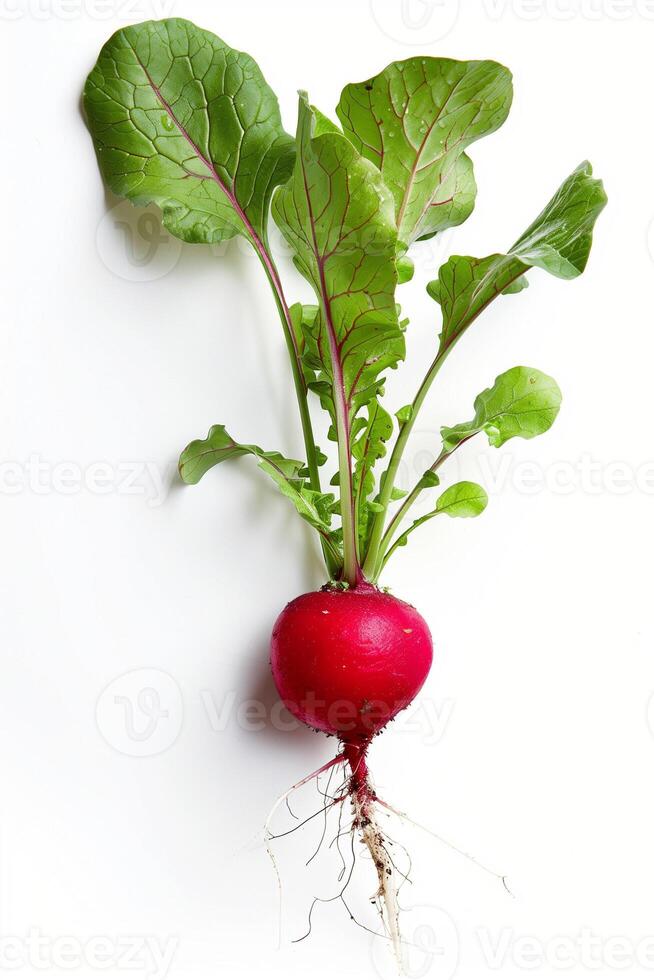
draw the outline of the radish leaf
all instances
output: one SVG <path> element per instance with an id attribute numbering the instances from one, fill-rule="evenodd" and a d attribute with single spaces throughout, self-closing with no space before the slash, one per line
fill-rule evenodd
<path id="1" fill-rule="evenodd" d="M 444 513 L 451 517 L 468 518 L 478 516 L 486 508 L 488 501 L 487 493 L 482 487 L 475 483 L 467 481 L 463 481 L 453 485 L 443 492 L 438 499 L 434 514 Z"/>
<path id="2" fill-rule="evenodd" d="M 554 379 L 535 369 L 524 367 L 514 367 L 497 377 L 492 387 L 486 389 L 477 396 L 474 403 L 475 415 L 472 421 L 441 429 L 444 451 L 450 453 L 464 440 L 482 431 L 488 435 L 489 443 L 495 447 L 501 447 L 509 438 L 518 437 L 528 439 L 544 433 L 551 427 L 559 411 L 562 395 Z"/>
<path id="3" fill-rule="evenodd" d="M 283 494 L 289 498 L 300 515 L 320 532 L 330 531 L 334 495 L 319 493 L 308 488 L 300 472 L 305 467 L 301 461 L 289 459 L 277 452 L 266 452 L 256 445 L 239 443 L 233 440 L 223 425 L 215 425 L 210 430 L 206 439 L 191 442 L 181 454 L 179 468 L 181 479 L 188 484 L 196 484 L 209 469 L 222 462 L 245 455 L 255 456 L 260 468 L 271 477 Z"/>
<path id="4" fill-rule="evenodd" d="M 476 193 L 472 162 L 463 151 L 473 142 L 497 130 L 507 118 L 512 98 L 511 74 L 504 66 L 491 61 L 462 62 L 441 58 L 416 57 L 392 63 L 378 75 L 363 82 L 349 85 L 343 90 L 337 112 L 346 133 L 360 152 L 378 167 L 394 198 L 399 241 L 408 246 L 417 239 L 431 237 L 441 230 L 462 223 L 473 210 Z"/>
<path id="5" fill-rule="evenodd" d="M 184 19 L 147 22 L 119 30 L 106 43 L 84 89 L 84 105 L 103 176 L 112 191 L 142 205 L 154 202 L 163 210 L 163 223 L 174 236 L 190 242 L 214 243 L 241 234 L 255 243 L 265 239 L 270 197 L 275 186 L 285 181 L 292 170 L 294 154 L 293 139 L 283 130 L 277 100 L 251 56 L 228 47 L 221 39 Z"/>
<path id="6" fill-rule="evenodd" d="M 507 254 L 495 254 L 480 258 L 453 256 L 440 268 L 438 279 L 428 284 L 427 291 L 441 306 L 443 318 L 439 355 L 445 353 L 489 303 L 501 293 L 520 291 L 527 282 L 521 278 L 531 266 L 540 267 L 560 278 L 571 279 L 581 274 L 586 266 L 592 242 L 593 227 L 607 200 L 601 181 L 592 178 L 592 166 L 585 161 L 567 178 L 541 213 L 510 250 Z"/>

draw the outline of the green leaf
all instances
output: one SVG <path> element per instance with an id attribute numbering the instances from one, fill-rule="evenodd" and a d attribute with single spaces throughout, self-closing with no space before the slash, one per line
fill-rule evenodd
<path id="1" fill-rule="evenodd" d="M 374 469 L 376 462 L 386 455 L 386 445 L 393 432 L 392 418 L 375 398 L 367 407 L 367 420 L 361 419 L 360 432 L 352 443 L 352 455 L 355 461 L 353 488 L 357 505 L 359 548 L 362 553 L 366 549 L 370 525 L 370 514 L 374 509 L 369 499 L 375 488 Z"/>
<path id="2" fill-rule="evenodd" d="M 352 442 L 352 455 L 356 462 L 355 469 L 355 491 L 360 488 L 364 496 L 368 496 L 370 491 L 364 491 L 372 477 L 372 473 L 375 463 L 386 454 L 386 444 L 393 431 L 393 423 L 391 417 L 376 398 L 368 405 L 367 412 L 368 417 L 361 427 L 360 435 Z"/>
<path id="3" fill-rule="evenodd" d="M 440 478 L 437 473 L 430 469 L 428 469 L 423 474 L 417 484 L 417 489 L 425 489 L 437 486 L 440 484 Z"/>
<path id="4" fill-rule="evenodd" d="M 413 412 L 413 406 L 414 405 L 410 404 L 405 405 L 396 412 L 396 417 L 401 424 L 405 423 L 411 419 Z"/>
<path id="5" fill-rule="evenodd" d="M 451 486 L 439 496 L 434 514 L 446 514 L 450 517 L 463 518 L 469 518 L 477 516 L 486 508 L 488 501 L 487 493 L 482 487 L 475 483 L 467 481 L 462 481 Z"/>
<path id="6" fill-rule="evenodd" d="M 398 284 L 403 284 L 411 280 L 414 274 L 415 268 L 413 261 L 407 254 L 403 253 L 398 255 L 397 262 Z"/>
<path id="7" fill-rule="evenodd" d="M 315 382 L 317 372 L 308 366 L 305 359 L 306 343 L 307 338 L 310 334 L 315 321 L 318 309 L 315 305 L 302 304 L 298 302 L 289 307 L 289 317 L 295 341 L 295 346 L 298 353 L 303 375 L 307 386 Z"/>
<path id="8" fill-rule="evenodd" d="M 331 525 L 331 515 L 334 498 L 332 494 L 323 494 L 309 489 L 299 474 L 305 467 L 301 461 L 289 459 L 277 452 L 267 452 L 252 444 L 242 444 L 233 440 L 223 425 L 215 425 L 210 430 L 206 439 L 191 442 L 181 454 L 179 468 L 181 479 L 188 484 L 196 484 L 210 468 L 227 460 L 250 454 L 256 458 L 259 466 L 276 484 L 281 491 L 293 504 L 301 517 L 321 532 L 329 532 Z"/>
<path id="9" fill-rule="evenodd" d="M 116 32 L 104 46 L 84 89 L 84 105 L 102 173 L 111 190 L 141 206 L 153 202 L 162 209 L 164 226 L 175 236 L 189 242 L 214 243 L 240 234 L 260 244 L 265 240 L 268 211 L 273 188 L 287 179 L 293 167 L 294 141 L 283 131 L 277 100 L 251 57 L 226 45 L 221 39 L 185 20 L 177 19 L 141 23 Z"/>
<path id="10" fill-rule="evenodd" d="M 296 164 L 290 181 L 275 193 L 272 207 L 275 220 L 293 250 L 296 267 L 312 285 L 320 302 L 317 314 L 305 337 L 304 364 L 317 375 L 310 385 L 332 417 L 330 435 L 338 437 L 342 495 L 353 499 L 353 487 L 344 485 L 349 476 L 349 458 L 354 436 L 353 424 L 358 411 L 375 400 L 383 385 L 382 371 L 397 364 L 406 351 L 394 299 L 397 276 L 395 261 L 397 244 L 391 197 L 374 166 L 362 157 L 347 138 L 334 130 L 314 136 L 314 114 L 304 93 L 300 93 Z"/>
<path id="11" fill-rule="evenodd" d="M 453 256 L 440 268 L 438 280 L 428 284 L 427 291 L 441 306 L 443 322 L 438 354 L 444 353 L 462 334 L 487 305 L 501 293 L 517 292 L 527 284 L 522 275 L 534 265 L 560 278 L 569 279 L 580 275 L 586 266 L 592 242 L 593 227 L 607 200 L 601 181 L 592 178 L 592 166 L 584 161 L 564 182 L 543 211 L 507 254 L 495 254 L 480 258 Z"/>
<path id="12" fill-rule="evenodd" d="M 503 290 L 503 295 L 509 295 L 521 292 L 529 286 L 529 282 L 526 276 L 520 276 Z"/>
<path id="13" fill-rule="evenodd" d="M 560 410 L 561 392 L 554 379 L 536 369 L 517 366 L 498 376 L 492 386 L 479 394 L 474 402 L 475 416 L 470 422 L 441 428 L 444 451 L 451 452 L 463 441 L 482 431 L 486 432 L 491 446 L 500 447 L 508 440 L 515 437 L 529 439 L 548 431 Z"/>
<path id="14" fill-rule="evenodd" d="M 327 132 L 342 134 L 337 124 L 324 114 L 316 107 L 312 105 L 312 109 L 314 116 L 315 123 L 314 130 L 314 136 L 318 136 Z"/>
<path id="15" fill-rule="evenodd" d="M 473 209 L 476 191 L 472 162 L 463 151 L 474 141 L 497 130 L 508 116 L 512 98 L 511 74 L 506 68 L 492 61 L 463 62 L 440 58 L 416 57 L 393 63 L 376 76 L 360 83 L 347 85 L 336 110 L 346 133 L 360 152 L 380 168 L 384 181 L 393 194 L 399 238 L 408 245 L 420 238 L 428 238 L 446 228 L 462 223 Z"/>

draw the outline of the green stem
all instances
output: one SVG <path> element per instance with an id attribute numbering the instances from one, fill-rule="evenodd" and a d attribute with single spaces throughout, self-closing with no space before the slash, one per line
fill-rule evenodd
<path id="1" fill-rule="evenodd" d="M 379 554 L 383 555 L 389 543 L 396 528 L 398 528 L 405 515 L 416 501 L 424 488 L 420 484 L 419 480 L 410 493 L 404 500 L 402 504 L 389 523 L 384 533 L 380 543 Z M 429 470 L 435 473 L 442 463 L 451 453 L 441 453 Z"/>
<path id="2" fill-rule="evenodd" d="M 393 534 L 425 488 L 421 484 L 420 479 L 410 493 L 404 500 L 401 506 L 390 521 L 382 538 L 379 551 L 380 557 L 382 556 L 380 570 L 386 563 L 392 552 L 397 546 L 397 542 L 386 555 L 386 550 L 391 542 Z M 465 437 L 452 449 L 442 451 L 427 472 L 436 473 L 447 459 L 462 445 L 475 436 L 476 432 Z"/>
<path id="3" fill-rule="evenodd" d="M 284 295 L 279 273 L 270 255 L 257 249 L 258 254 L 272 290 L 282 326 L 285 339 L 290 358 L 295 389 L 300 415 L 311 488 L 317 491 L 321 489 L 315 442 L 308 405 L 307 390 L 292 325 L 290 311 Z"/>
<path id="4" fill-rule="evenodd" d="M 344 382 L 336 337 L 331 320 L 331 313 L 324 299 L 323 307 L 332 363 L 334 367 L 333 396 L 334 414 L 338 451 L 340 502 L 343 538 L 343 560 L 342 579 L 354 588 L 361 579 L 361 570 L 358 559 L 356 525 L 351 457 L 349 406 L 345 394 Z M 323 281 L 322 296 L 327 297 L 326 287 Z"/>
<path id="5" fill-rule="evenodd" d="M 397 438 L 386 470 L 382 478 L 379 499 L 382 509 L 375 517 L 369 545 L 363 568 L 364 575 L 374 582 L 379 574 L 379 564 L 382 539 L 384 535 L 384 527 L 393 488 L 403 453 L 421 407 L 451 347 L 448 347 L 438 353 L 424 378 L 412 403 L 410 417 L 402 426 Z"/>
<path id="6" fill-rule="evenodd" d="M 321 486 L 317 458 L 317 453 L 311 418 L 308 405 L 308 393 L 292 323 L 290 311 L 285 297 L 279 273 L 267 246 L 258 240 L 255 244 L 255 249 L 264 269 L 274 297 L 289 354 L 294 384 L 301 422 L 311 489 L 321 493 Z M 341 567 L 340 555 L 336 555 L 333 543 L 321 535 L 321 544 L 324 560 L 331 579 L 340 573 Z"/>

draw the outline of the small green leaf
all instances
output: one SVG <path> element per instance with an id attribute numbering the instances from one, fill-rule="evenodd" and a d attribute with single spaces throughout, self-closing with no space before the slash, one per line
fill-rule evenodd
<path id="1" fill-rule="evenodd" d="M 334 500 L 333 495 L 319 493 L 308 488 L 300 475 L 305 466 L 301 461 L 286 458 L 278 452 L 267 452 L 252 444 L 241 444 L 233 440 L 223 425 L 215 425 L 210 430 L 206 439 L 191 442 L 181 454 L 179 468 L 181 479 L 188 484 L 196 484 L 210 468 L 227 460 L 249 454 L 256 458 L 259 466 L 276 484 L 281 491 L 293 504 L 301 517 L 321 532 L 329 532 L 331 525 L 331 510 Z"/>
<path id="2" fill-rule="evenodd" d="M 393 432 L 393 423 L 391 417 L 376 398 L 367 407 L 367 420 L 360 417 L 352 428 L 356 435 L 351 447 L 352 455 L 355 461 L 354 480 L 354 489 L 361 503 L 367 499 L 374 487 L 373 469 L 377 461 L 386 455 L 386 444 Z"/>
<path id="3" fill-rule="evenodd" d="M 437 473 L 430 469 L 427 469 L 418 482 L 417 487 L 421 489 L 426 489 L 438 486 L 440 483 L 440 479 Z"/>
<path id="4" fill-rule="evenodd" d="M 184 19 L 143 22 L 117 31 L 104 46 L 84 89 L 84 106 L 102 173 L 111 190 L 140 206 L 153 202 L 162 209 L 164 226 L 175 236 L 189 242 L 215 243 L 240 234 L 260 244 L 264 239 L 272 190 L 288 178 L 294 161 L 294 140 L 283 130 L 277 100 L 251 56 L 228 47 L 221 39 Z"/>
<path id="5" fill-rule="evenodd" d="M 502 292 L 503 295 L 507 295 L 516 294 L 529 287 L 529 282 L 527 277 L 523 275 L 507 286 Z"/>
<path id="6" fill-rule="evenodd" d="M 443 492 L 438 499 L 435 514 L 444 513 L 451 517 L 464 518 L 479 516 L 487 506 L 488 498 L 486 491 L 476 483 L 463 481 L 453 485 Z"/>
<path id="7" fill-rule="evenodd" d="M 443 321 L 438 354 L 443 354 L 461 335 L 491 301 L 503 293 L 520 291 L 525 286 L 524 273 L 534 265 L 560 278 L 570 279 L 580 275 L 586 266 L 592 242 L 593 227 L 607 200 L 601 181 L 592 178 L 592 166 L 585 161 L 567 178 L 539 216 L 506 254 L 495 254 L 480 258 L 453 255 L 439 270 L 439 278 L 427 285 L 428 294 L 441 305 Z"/>
<path id="8" fill-rule="evenodd" d="M 301 367 L 306 384 L 309 386 L 316 382 L 316 372 L 308 367 L 305 361 L 304 355 L 306 347 L 306 338 L 311 329 L 317 314 L 317 307 L 313 305 L 308 305 L 297 302 L 289 307 L 289 316 Z"/>
<path id="9" fill-rule="evenodd" d="M 399 256 L 398 257 L 396 262 L 398 277 L 398 284 L 403 284 L 411 280 L 413 277 L 415 269 L 413 260 L 408 255 L 404 254 Z"/>
<path id="10" fill-rule="evenodd" d="M 524 367 L 514 367 L 497 377 L 493 385 L 479 394 L 474 403 L 475 414 L 473 419 L 469 422 L 441 429 L 444 451 L 451 452 L 463 441 L 481 431 L 486 432 L 491 446 L 500 447 L 510 438 L 518 437 L 528 439 L 544 433 L 551 427 L 558 413 L 561 402 L 561 392 L 554 379 L 536 369 Z"/>
<path id="11" fill-rule="evenodd" d="M 390 496 L 390 500 L 395 501 L 400 500 L 406 497 L 408 493 L 408 491 L 397 487 L 393 487 Z"/>
<path id="12" fill-rule="evenodd" d="M 358 434 L 352 443 L 352 455 L 355 461 L 353 488 L 356 502 L 359 548 L 362 554 L 367 546 L 371 522 L 370 516 L 372 512 L 369 499 L 375 488 L 374 466 L 386 453 L 386 445 L 393 432 L 393 422 L 391 417 L 376 398 L 367 407 L 367 419 L 360 417 L 354 422 L 353 431 Z"/>
<path id="13" fill-rule="evenodd" d="M 411 418 L 413 413 L 413 404 L 407 404 L 395 413 L 398 420 L 401 424 L 408 422 Z"/>
<path id="14" fill-rule="evenodd" d="M 473 142 L 497 130 L 507 117 L 512 99 L 511 74 L 504 66 L 491 61 L 457 61 L 441 58 L 414 57 L 404 61 L 392 63 L 378 75 L 363 82 L 349 85 L 343 91 L 337 112 L 346 133 L 360 152 L 378 167 L 394 198 L 399 239 L 409 245 L 417 239 L 429 238 L 441 230 L 462 223 L 473 209 L 476 192 L 472 163 L 463 151 Z"/>

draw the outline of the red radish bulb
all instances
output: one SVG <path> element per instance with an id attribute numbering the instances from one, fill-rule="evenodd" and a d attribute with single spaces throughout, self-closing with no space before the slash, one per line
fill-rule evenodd
<path id="1" fill-rule="evenodd" d="M 308 726 L 339 737 L 344 743 L 366 743 L 392 720 L 397 713 L 409 705 L 424 683 L 432 662 L 432 640 L 427 624 L 414 607 L 368 584 L 345 590 L 329 588 L 299 596 L 288 604 L 274 624 L 271 647 L 271 668 L 278 692 L 289 710 Z"/>

